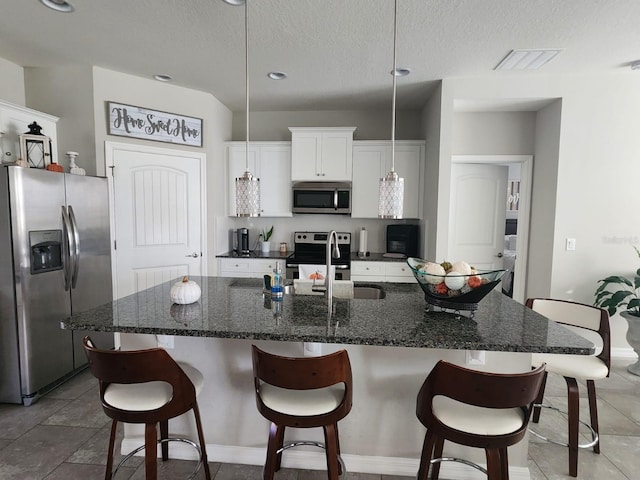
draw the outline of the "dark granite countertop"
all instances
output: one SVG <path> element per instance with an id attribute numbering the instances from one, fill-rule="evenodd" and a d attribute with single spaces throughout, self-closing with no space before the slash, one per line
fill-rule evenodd
<path id="1" fill-rule="evenodd" d="M 393 262 L 401 262 L 406 263 L 407 258 L 393 257 L 385 257 L 383 253 L 369 253 L 369 255 L 363 257 L 359 256 L 357 252 L 352 252 L 350 258 L 351 261 L 364 261 Z"/>
<path id="2" fill-rule="evenodd" d="M 170 287 L 175 281 L 168 282 L 71 317 L 61 323 L 65 329 L 227 338 L 432 348 L 520 352 L 535 352 L 589 354 L 594 352 L 593 344 L 497 291 L 493 291 L 483 299 L 473 319 L 464 316 L 457 318 L 453 313 L 427 311 L 423 294 L 417 284 L 382 283 L 387 297 L 381 300 L 359 299 L 334 299 L 334 314 L 328 315 L 324 296 L 287 294 L 282 301 L 272 301 L 270 294 L 262 294 L 262 280 L 216 277 L 189 277 L 202 287 L 202 298 L 192 305 L 172 305 L 169 296 Z"/>

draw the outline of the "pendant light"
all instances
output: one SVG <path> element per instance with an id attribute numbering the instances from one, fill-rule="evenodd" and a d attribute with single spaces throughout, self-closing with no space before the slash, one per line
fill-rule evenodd
<path id="1" fill-rule="evenodd" d="M 246 87 L 245 91 L 246 97 L 246 137 L 245 146 L 246 150 L 245 165 L 246 170 L 241 177 L 236 178 L 236 215 L 239 217 L 256 217 L 260 216 L 260 186 L 259 179 L 253 176 L 249 169 L 249 46 L 248 13 L 248 0 L 244 0 L 245 14 L 245 79 Z M 225 0 L 226 3 L 237 5 L 241 5 L 243 2 L 235 3 Z"/>
<path id="2" fill-rule="evenodd" d="M 404 179 L 399 177 L 395 170 L 395 136 L 396 114 L 396 80 L 398 75 L 396 66 L 397 22 L 397 0 L 394 0 L 394 29 L 393 52 L 393 69 L 391 73 L 393 78 L 392 122 L 391 133 L 391 171 L 386 174 L 386 176 L 380 179 L 379 188 L 379 200 L 378 217 L 388 219 L 401 219 L 403 215 L 404 191 Z"/>

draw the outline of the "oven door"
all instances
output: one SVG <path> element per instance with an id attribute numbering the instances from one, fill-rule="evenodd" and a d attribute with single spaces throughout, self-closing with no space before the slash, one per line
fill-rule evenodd
<path id="1" fill-rule="evenodd" d="M 351 186 L 347 183 L 300 182 L 293 185 L 293 202 L 292 213 L 351 214 Z"/>

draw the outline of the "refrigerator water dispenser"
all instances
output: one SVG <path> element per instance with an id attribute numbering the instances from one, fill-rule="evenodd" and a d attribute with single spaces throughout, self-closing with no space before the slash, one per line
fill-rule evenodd
<path id="1" fill-rule="evenodd" d="M 45 231 L 30 231 L 29 236 L 31 268 L 30 267 L 31 274 L 36 274 L 63 269 L 62 254 L 62 230 L 47 230 Z"/>

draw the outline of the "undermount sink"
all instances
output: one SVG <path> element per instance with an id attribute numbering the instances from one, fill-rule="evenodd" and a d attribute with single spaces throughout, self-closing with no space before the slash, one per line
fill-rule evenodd
<path id="1" fill-rule="evenodd" d="M 370 285 L 364 286 L 360 285 L 356 285 L 353 289 L 353 299 L 371 299 L 375 300 L 384 299 L 386 295 L 385 291 L 380 286 L 374 285 Z"/>

